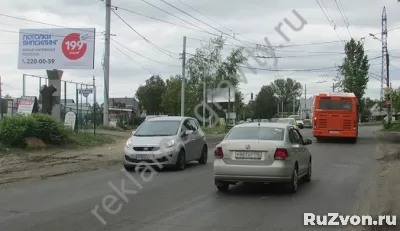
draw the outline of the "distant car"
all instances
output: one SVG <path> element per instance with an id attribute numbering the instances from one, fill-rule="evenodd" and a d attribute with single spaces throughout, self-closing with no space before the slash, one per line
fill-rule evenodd
<path id="1" fill-rule="evenodd" d="M 312 128 L 312 123 L 311 119 L 305 119 L 304 118 L 303 123 L 304 128 Z"/>
<path id="2" fill-rule="evenodd" d="M 235 126 L 226 136 L 222 142 L 216 146 L 214 165 L 214 178 L 215 184 L 219 191 L 226 192 L 231 184 L 235 184 L 239 182 L 284 183 L 288 190 L 293 193 L 297 192 L 299 179 L 304 177 L 306 181 L 311 181 L 312 156 L 306 145 L 312 144 L 311 140 L 303 138 L 299 131 L 289 124 L 273 123 L 248 123 Z"/>
<path id="3" fill-rule="evenodd" d="M 129 171 L 134 170 L 137 166 L 142 167 L 149 165 L 155 167 L 163 166 L 167 167 L 171 166 L 179 170 L 184 170 L 188 161 L 197 161 L 201 164 L 206 164 L 208 156 L 207 146 L 206 142 L 205 135 L 196 119 L 189 117 L 181 117 L 169 116 L 167 117 L 161 117 L 151 118 L 143 122 L 126 142 L 124 149 L 124 168 Z"/>
<path id="4" fill-rule="evenodd" d="M 277 121 L 277 123 L 281 123 L 288 124 L 294 126 L 297 130 L 298 128 L 298 126 L 295 119 L 293 118 L 279 118 Z"/>
<path id="5" fill-rule="evenodd" d="M 303 120 L 301 117 L 302 116 L 296 115 L 291 115 L 287 118 L 291 118 L 295 119 L 297 126 L 301 129 L 304 127 Z"/>

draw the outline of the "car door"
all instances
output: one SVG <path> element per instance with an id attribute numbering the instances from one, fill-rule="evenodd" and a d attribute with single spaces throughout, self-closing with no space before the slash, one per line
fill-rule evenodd
<path id="1" fill-rule="evenodd" d="M 294 130 L 295 134 L 298 138 L 299 148 L 298 147 L 299 153 L 298 151 L 299 161 L 299 175 L 307 172 L 308 168 L 308 164 L 309 154 L 308 148 L 304 145 L 304 140 L 301 134 L 298 130 Z"/>
<path id="2" fill-rule="evenodd" d="M 200 133 L 199 127 L 198 127 L 196 122 L 194 119 L 190 119 L 190 124 L 192 125 L 193 129 L 195 129 L 192 135 L 193 135 L 194 143 L 194 148 L 193 159 L 197 159 L 196 160 L 200 158 L 202 149 L 202 137 Z"/>
<path id="3" fill-rule="evenodd" d="M 293 162 L 298 161 L 299 163 L 299 149 L 300 147 L 298 143 L 298 138 L 295 133 L 295 129 L 294 127 L 290 127 L 289 132 L 289 138 L 291 145 L 291 149 L 293 158 Z M 300 163 L 298 164 L 300 165 Z M 300 168 L 300 166 L 298 167 Z"/>
<path id="4" fill-rule="evenodd" d="M 185 119 L 183 123 L 182 122 L 181 135 L 181 139 L 183 142 L 185 147 L 186 155 L 186 159 L 187 161 L 191 161 L 193 157 L 194 149 L 194 143 L 193 134 L 192 134 L 185 136 L 183 135 L 186 131 L 191 130 L 193 130 L 193 128 L 190 123 L 189 119 Z"/>

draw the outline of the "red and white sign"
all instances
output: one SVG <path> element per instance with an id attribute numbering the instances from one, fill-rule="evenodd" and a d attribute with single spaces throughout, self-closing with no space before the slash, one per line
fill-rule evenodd
<path id="1" fill-rule="evenodd" d="M 35 101 L 36 101 L 36 97 L 32 96 L 22 96 L 20 100 L 19 98 L 18 104 L 18 108 L 17 113 L 20 114 L 28 115 L 32 114 Z"/>
<path id="2" fill-rule="evenodd" d="M 19 38 L 19 48 L 18 69 L 45 69 L 49 70 L 56 69 L 94 69 L 95 39 L 95 28 L 46 28 L 44 29 L 20 29 Z"/>

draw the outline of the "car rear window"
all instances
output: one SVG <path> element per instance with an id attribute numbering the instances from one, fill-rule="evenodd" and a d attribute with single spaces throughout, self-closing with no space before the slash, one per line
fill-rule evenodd
<path id="1" fill-rule="evenodd" d="M 280 128 L 266 127 L 235 127 L 237 128 L 232 128 L 225 138 L 225 140 L 271 140 L 280 141 L 284 139 L 284 129 Z"/>

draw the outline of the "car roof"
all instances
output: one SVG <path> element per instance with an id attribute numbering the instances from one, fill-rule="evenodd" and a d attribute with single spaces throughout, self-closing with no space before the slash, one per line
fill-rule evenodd
<path id="1" fill-rule="evenodd" d="M 279 118 L 279 120 L 296 120 L 293 118 Z"/>
<path id="2" fill-rule="evenodd" d="M 251 123 L 247 123 L 241 124 L 234 126 L 234 128 L 243 127 L 258 127 L 258 126 L 262 127 L 279 128 L 285 129 L 286 128 L 292 125 L 277 123 L 263 122 L 257 123 L 259 122 L 253 122 Z"/>
<path id="3" fill-rule="evenodd" d="M 190 118 L 190 117 L 174 116 L 159 116 L 161 117 L 156 117 L 148 119 L 147 121 L 182 121 L 182 120 Z M 191 119 L 193 119 L 192 117 Z"/>

